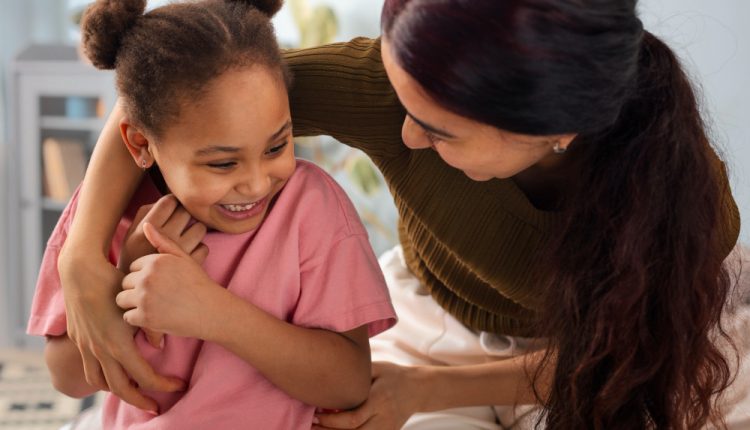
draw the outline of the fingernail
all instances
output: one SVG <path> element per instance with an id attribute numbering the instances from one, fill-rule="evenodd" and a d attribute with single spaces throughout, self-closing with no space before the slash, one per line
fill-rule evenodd
<path id="1" fill-rule="evenodd" d="M 154 410 L 147 410 L 146 412 L 153 416 L 159 416 L 158 411 Z"/>
<path id="2" fill-rule="evenodd" d="M 162 336 L 159 343 L 159 349 L 163 349 L 165 345 L 165 338 L 166 337 Z"/>
<path id="3" fill-rule="evenodd" d="M 319 424 L 320 422 L 318 417 L 317 416 L 313 416 L 312 423 L 315 424 Z"/>

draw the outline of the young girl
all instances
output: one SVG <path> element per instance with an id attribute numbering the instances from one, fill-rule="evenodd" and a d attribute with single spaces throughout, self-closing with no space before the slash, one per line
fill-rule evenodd
<path id="1" fill-rule="evenodd" d="M 294 159 L 285 74 L 269 19 L 280 7 L 280 1 L 208 1 L 165 6 L 143 15 L 145 0 L 109 2 L 101 0 L 88 9 L 83 26 L 85 50 L 94 64 L 101 68 L 115 67 L 125 116 L 118 125 L 126 146 L 138 166 L 162 173 L 143 180 L 119 225 L 109 257 L 129 272 L 122 282 L 123 291 L 111 298 L 125 311 L 124 319 L 132 325 L 168 334 L 154 347 L 140 330 L 135 337 L 141 353 L 156 371 L 172 376 L 173 392 L 140 391 L 154 400 L 144 411 L 108 394 L 104 405 L 103 426 L 108 429 L 266 428 L 271 429 L 302 429 L 311 427 L 315 408 L 349 409 L 365 401 L 371 380 L 368 338 L 394 325 L 395 317 L 384 281 L 354 208 L 334 181 L 313 165 Z M 80 354 L 66 334 L 66 319 L 56 262 L 77 206 L 75 196 L 48 242 L 28 331 L 48 338 L 46 353 L 55 386 L 68 395 L 84 397 L 97 389 L 87 383 Z M 174 196 L 161 197 L 160 189 L 168 189 Z"/>

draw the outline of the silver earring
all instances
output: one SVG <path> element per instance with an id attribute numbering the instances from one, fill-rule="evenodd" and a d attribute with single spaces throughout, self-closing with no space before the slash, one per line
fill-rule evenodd
<path id="1" fill-rule="evenodd" d="M 560 141 L 556 142 L 553 148 L 553 152 L 556 154 L 562 154 L 566 152 L 567 150 L 567 148 L 563 147 L 560 146 Z"/>
<path id="2" fill-rule="evenodd" d="M 146 170 L 147 168 L 147 161 L 144 159 L 142 159 L 141 162 L 141 166 L 143 170 Z"/>

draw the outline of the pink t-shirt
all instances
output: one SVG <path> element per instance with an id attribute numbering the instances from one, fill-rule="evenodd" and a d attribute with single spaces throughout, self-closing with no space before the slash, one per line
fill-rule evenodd
<path id="1" fill-rule="evenodd" d="M 298 159 L 296 169 L 260 227 L 252 232 L 236 235 L 209 231 L 204 240 L 210 251 L 203 267 L 211 278 L 237 295 L 281 319 L 299 326 L 319 328 L 342 332 L 367 324 L 371 336 L 390 328 L 396 319 L 382 274 L 368 241 L 366 232 L 345 193 L 325 172 L 310 163 Z M 146 393 L 159 403 L 161 415 L 154 417 L 108 394 L 104 406 L 104 429 L 201 429 L 206 428 L 309 429 L 315 408 L 291 397 L 271 383 L 252 366 L 219 345 L 190 338 L 166 336 L 163 351 L 150 347 L 140 330 L 136 336 L 136 343 L 141 353 L 157 372 L 189 380 L 189 389 L 180 393 Z M 64 242 L 77 203 L 77 193 L 62 215 L 49 241 L 41 267 L 27 332 L 34 335 L 63 335 L 66 331 L 66 316 L 56 264 L 60 248 Z M 110 252 L 110 259 L 116 263 L 123 238 L 139 206 L 157 201 L 160 195 L 150 180 L 144 180 L 119 225 Z"/>

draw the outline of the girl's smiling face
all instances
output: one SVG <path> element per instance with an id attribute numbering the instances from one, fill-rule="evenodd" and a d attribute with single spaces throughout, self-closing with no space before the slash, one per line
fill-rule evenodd
<path id="1" fill-rule="evenodd" d="M 193 217 L 210 228 L 230 234 L 244 233 L 256 229 L 263 221 L 273 199 L 294 172 L 296 164 L 292 139 L 292 127 L 286 88 L 279 73 L 273 73 L 263 66 L 227 70 L 207 86 L 198 101 L 182 102 L 178 121 L 167 127 L 158 139 L 151 139 L 145 134 L 146 143 L 139 145 L 140 151 L 134 152 L 132 130 L 128 133 L 129 147 L 138 162 L 151 156 L 159 167 L 169 189 Z"/>

